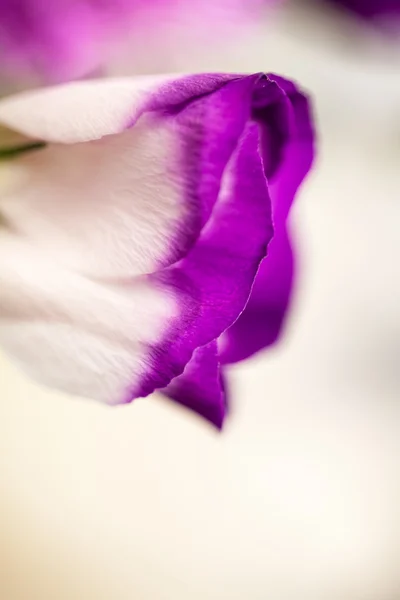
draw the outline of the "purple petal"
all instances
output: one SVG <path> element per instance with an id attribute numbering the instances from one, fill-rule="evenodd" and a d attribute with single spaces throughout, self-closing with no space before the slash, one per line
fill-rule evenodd
<path id="1" fill-rule="evenodd" d="M 268 248 L 268 256 L 261 263 L 247 306 L 234 325 L 227 330 L 220 341 L 221 362 L 226 363 L 237 362 L 274 343 L 280 334 L 286 316 L 292 290 L 293 274 L 293 254 L 286 226 L 286 220 L 293 200 L 300 185 L 311 166 L 313 157 L 313 134 L 311 126 L 311 118 L 307 100 L 291 83 L 276 76 L 270 76 L 286 94 L 287 103 L 279 105 L 281 109 L 285 106 L 287 117 L 287 131 L 283 134 L 283 127 L 280 128 L 282 140 L 285 140 L 282 157 L 271 178 L 269 187 L 271 196 L 274 227 L 274 236 Z"/>
<path id="2" fill-rule="evenodd" d="M 271 208 L 265 170 L 269 170 L 270 162 L 265 145 L 260 146 L 260 133 L 269 126 L 274 130 L 274 110 L 267 109 L 274 104 L 287 101 L 285 93 L 275 82 L 262 74 L 233 79 L 206 99 L 216 108 L 212 119 L 198 119 L 199 123 L 206 126 L 200 138 L 206 160 L 198 160 L 191 187 L 193 194 L 201 196 L 203 206 L 209 207 L 212 203 L 216 189 L 222 187 L 210 217 L 193 248 L 184 259 L 174 266 L 159 273 L 153 279 L 180 301 L 180 315 L 172 324 L 168 335 L 158 344 L 150 348 L 151 366 L 139 389 L 133 392 L 138 395 L 147 395 L 157 388 L 165 387 L 173 377 L 179 375 L 197 347 L 207 344 L 216 338 L 234 322 L 245 307 L 258 269 L 272 235 Z M 225 162 L 221 180 L 217 178 L 223 164 L 217 166 L 219 161 Z M 236 146 L 230 158 L 228 150 L 235 142 Z M 191 106 L 201 108 L 203 100 L 199 98 L 198 103 Z M 216 131 L 220 132 L 218 138 L 207 136 Z"/>
<path id="3" fill-rule="evenodd" d="M 9 67 L 11 77 L 15 70 L 26 76 L 35 75 L 46 80 L 59 81 L 73 77 L 80 77 L 99 66 L 99 61 L 109 37 L 115 34 L 114 29 L 122 26 L 125 19 L 131 14 L 136 0 L 103 0 L 99 2 L 91 0 L 59 0 L 55 1 L 21 0 L 0 0 L 0 38 L 5 57 L 1 68 Z"/>
<path id="4" fill-rule="evenodd" d="M 197 349 L 181 375 L 175 378 L 162 392 L 167 396 L 186 407 L 196 412 L 220 429 L 222 426 L 226 410 L 225 390 L 218 355 L 217 341 L 212 341 L 207 345 Z"/>

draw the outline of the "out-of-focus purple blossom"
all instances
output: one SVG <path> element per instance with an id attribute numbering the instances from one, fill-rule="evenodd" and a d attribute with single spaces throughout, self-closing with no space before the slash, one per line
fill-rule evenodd
<path id="1" fill-rule="evenodd" d="M 163 52 L 164 38 L 171 44 L 171 36 L 178 35 L 181 29 L 188 30 L 193 37 L 201 30 L 203 34 L 201 41 L 232 35 L 231 25 L 240 28 L 245 20 L 251 18 L 252 12 L 260 6 L 260 0 L 0 0 L 0 71 L 11 79 L 24 78 L 43 83 L 64 81 L 83 77 L 99 71 L 108 60 L 125 49 L 125 42 L 138 38 L 141 46 L 133 45 L 134 52 L 155 54 Z M 132 55 L 125 59 L 134 71 L 136 57 Z M 176 48 L 177 52 L 184 52 L 185 48 Z M 132 51 L 128 44 L 126 52 Z"/>
<path id="2" fill-rule="evenodd" d="M 8 70 L 9 75 L 35 76 L 45 80 L 59 81 L 75 77 L 80 77 L 97 68 L 110 42 L 114 40 L 119 31 L 125 27 L 139 0 L 0 0 L 0 68 Z"/>
<path id="3" fill-rule="evenodd" d="M 297 189 L 310 168 L 313 154 L 313 133 L 308 100 L 294 84 L 278 76 L 259 74 L 250 75 L 210 74 L 183 76 L 143 77 L 77 82 L 25 93 L 0 101 L 0 126 L 17 133 L 18 147 L 3 148 L 0 176 L 0 343 L 30 375 L 49 386 L 112 404 L 125 403 L 158 390 L 202 415 L 218 427 L 222 425 L 227 403 L 222 364 L 243 359 L 274 342 L 280 331 L 289 302 L 293 270 L 292 252 L 286 222 Z"/>

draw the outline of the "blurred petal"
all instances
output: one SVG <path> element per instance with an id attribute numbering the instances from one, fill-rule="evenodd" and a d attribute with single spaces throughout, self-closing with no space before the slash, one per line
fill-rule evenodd
<path id="1" fill-rule="evenodd" d="M 187 32 L 194 38 L 199 49 L 206 42 L 222 36 L 228 41 L 234 31 L 239 31 L 244 22 L 260 4 L 261 0 L 5 0 L 0 0 L 0 46 L 2 50 L 0 69 L 12 79 L 23 77 L 38 82 L 59 82 L 84 77 L 104 67 L 111 58 L 124 55 L 131 69 L 135 70 L 135 65 L 142 54 L 154 57 L 147 63 L 157 62 L 158 56 L 167 53 L 172 64 L 175 54 L 183 52 L 190 39 Z M 168 71 L 174 68 L 170 63 Z"/>
<path id="2" fill-rule="evenodd" d="M 236 362 L 244 359 L 275 342 L 279 335 L 286 316 L 292 289 L 293 269 L 293 254 L 287 231 L 286 218 L 298 189 L 311 166 L 313 157 L 313 136 L 308 101 L 291 83 L 276 76 L 270 76 L 286 94 L 287 128 L 286 133 L 279 129 L 285 142 L 282 160 L 271 178 L 269 187 L 271 196 L 274 227 L 274 236 L 268 248 L 267 258 L 263 260 L 257 274 L 249 300 L 245 309 L 233 326 L 228 329 L 220 341 L 220 354 L 222 363 Z"/>
<path id="3" fill-rule="evenodd" d="M 224 419 L 226 408 L 225 390 L 218 355 L 217 341 L 213 341 L 207 345 L 197 349 L 182 374 L 174 379 L 162 392 L 167 396 L 186 407 L 198 413 L 220 429 Z"/>
<path id="4" fill-rule="evenodd" d="M 1 47 L 5 49 L 2 68 L 7 67 L 11 76 L 15 70 L 25 76 L 36 75 L 46 80 L 58 81 L 84 75 L 97 67 L 110 41 L 123 26 L 125 19 L 130 18 L 138 0 L 56 0 L 0 0 L 0 33 Z"/>

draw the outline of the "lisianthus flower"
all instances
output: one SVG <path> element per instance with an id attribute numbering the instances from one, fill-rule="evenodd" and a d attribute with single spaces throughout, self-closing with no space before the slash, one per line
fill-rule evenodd
<path id="1" fill-rule="evenodd" d="M 0 172 L 0 344 L 28 374 L 45 385 L 114 405 L 125 403 L 159 390 L 221 427 L 227 402 L 220 364 L 248 356 L 275 340 L 286 310 L 292 277 L 292 261 L 285 221 L 297 187 L 311 166 L 313 136 L 307 99 L 294 84 L 274 75 L 203 74 L 182 76 L 144 77 L 78 82 L 23 93 L 0 101 L 0 125 L 17 136 L 17 146 L 3 146 Z"/>
<path id="2" fill-rule="evenodd" d="M 124 61 L 133 72 L 137 63 L 141 63 L 140 55 L 150 56 L 146 63 L 157 62 L 166 53 L 184 52 L 185 48 L 179 47 L 179 40 L 185 30 L 191 34 L 183 38 L 185 44 L 199 36 L 198 43 L 212 42 L 212 38 L 231 37 L 233 32 L 232 26 L 238 31 L 260 4 L 261 0 L 0 0 L 0 71 L 12 80 L 46 83 L 56 83 L 102 73 L 109 61 L 125 54 Z"/>

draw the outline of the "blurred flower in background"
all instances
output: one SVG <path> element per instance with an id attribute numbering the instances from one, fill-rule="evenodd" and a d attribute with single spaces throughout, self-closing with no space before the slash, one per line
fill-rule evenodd
<path id="1" fill-rule="evenodd" d="M 141 0 L 60 0 L 56 2 L 49 0 L 0 0 L 0 30 L 1 68 L 6 69 L 11 77 L 33 77 L 41 81 L 60 81 L 83 76 L 98 68 L 109 50 L 110 43 L 117 41 L 119 35 L 128 27 L 134 13 Z M 150 4 L 156 4 L 157 0 Z"/>
<path id="2" fill-rule="evenodd" d="M 129 71 L 134 71 L 138 65 L 144 64 L 152 70 L 162 64 L 168 69 L 169 65 L 161 55 L 165 52 L 173 62 L 173 51 L 180 52 L 187 51 L 189 43 L 209 44 L 242 31 L 245 22 L 252 18 L 260 6 L 260 0 L 143 0 L 32 0 L 0 0 L 0 71 L 12 80 L 36 83 L 58 82 L 102 73 L 109 61 L 115 60 Z M 185 51 L 181 44 L 184 39 L 186 43 Z"/>

